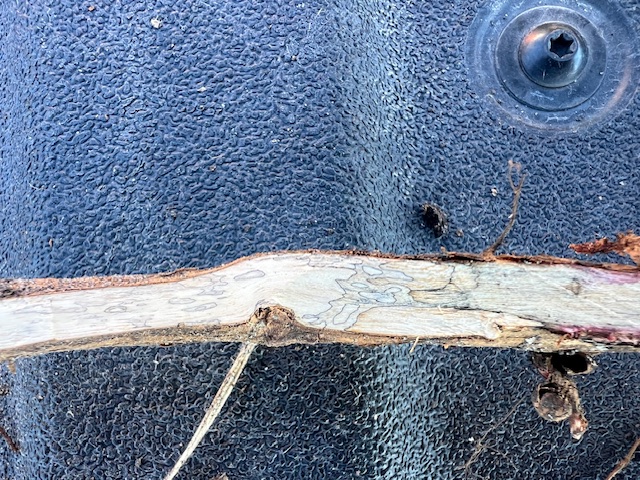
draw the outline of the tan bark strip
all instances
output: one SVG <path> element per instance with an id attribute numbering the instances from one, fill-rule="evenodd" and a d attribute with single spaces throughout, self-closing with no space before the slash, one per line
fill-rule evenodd
<path id="1" fill-rule="evenodd" d="M 261 337 L 255 342 L 269 345 L 293 343 L 338 342 L 362 345 L 414 341 L 417 336 L 429 342 L 552 350 L 578 348 L 593 352 L 608 348 L 637 351 L 640 328 L 640 268 L 620 265 L 595 266 L 540 257 L 537 263 L 517 257 L 500 256 L 489 262 L 470 256 L 425 257 L 420 259 L 339 253 L 288 252 L 249 257 L 216 269 L 139 277 L 109 277 L 101 279 L 53 280 L 17 281 L 5 282 L 6 297 L 0 300 L 0 359 L 48 351 L 103 346 L 179 343 L 187 341 L 251 341 L 252 334 Z M 283 326 L 294 333 L 273 337 L 273 328 L 258 335 L 252 321 L 255 311 L 278 305 L 291 314 Z"/>
<path id="2" fill-rule="evenodd" d="M 169 273 L 104 276 L 100 277 L 58 278 L 12 279 L 0 279 L 0 299 L 51 294 L 83 290 L 88 290 L 104 288 L 144 286 L 171 283 L 213 272 L 218 269 L 199 270 L 195 269 L 182 269 Z"/>

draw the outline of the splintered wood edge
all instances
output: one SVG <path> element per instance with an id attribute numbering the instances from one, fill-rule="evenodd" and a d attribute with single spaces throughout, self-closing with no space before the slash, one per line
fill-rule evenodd
<path id="1" fill-rule="evenodd" d="M 328 252 L 306 251 L 253 255 L 214 269 L 180 271 L 167 274 L 57 279 L 0 280 L 0 360 L 59 351 L 121 346 L 167 345 L 198 342 L 249 342 L 270 346 L 324 343 L 341 343 L 365 346 L 406 343 L 436 343 L 449 346 L 514 348 L 537 351 L 577 350 L 590 353 L 609 351 L 640 352 L 640 268 L 616 264 L 594 264 L 552 257 L 489 256 L 460 254 L 406 257 L 354 252 Z"/>

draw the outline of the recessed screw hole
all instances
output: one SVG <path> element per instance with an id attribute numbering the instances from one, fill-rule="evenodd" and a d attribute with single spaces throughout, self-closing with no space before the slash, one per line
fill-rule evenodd
<path id="1" fill-rule="evenodd" d="M 550 35 L 549 40 L 549 51 L 560 59 L 563 60 L 567 59 L 573 55 L 576 51 L 577 43 L 572 35 L 564 30 Z"/>

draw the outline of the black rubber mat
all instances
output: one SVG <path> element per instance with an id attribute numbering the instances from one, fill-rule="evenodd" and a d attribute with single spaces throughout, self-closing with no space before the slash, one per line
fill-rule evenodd
<path id="1" fill-rule="evenodd" d="M 566 245 L 640 227 L 640 97 L 614 118 L 575 133 L 556 134 L 531 128 L 495 111 L 470 80 L 464 53 L 469 30 L 480 2 L 304 1 L 71 2 L 70 1 L 3 2 L 0 8 L 0 277 L 74 276 L 168 271 L 181 267 L 210 267 L 259 251 L 314 248 L 379 250 L 388 252 L 481 251 L 499 235 L 510 213 L 512 194 L 506 176 L 508 160 L 520 162 L 527 175 L 516 225 L 502 251 L 572 256 Z M 525 352 L 397 347 L 368 349 L 334 346 L 259 349 L 216 424 L 180 477 L 208 480 L 223 472 L 232 480 L 273 478 L 588 479 L 604 478 L 640 431 L 640 386 L 637 355 L 601 355 L 597 372 L 579 381 L 591 428 L 579 445 L 571 441 L 566 426 L 546 423 L 536 415 L 528 400 L 537 379 Z M 50 355 L 16 361 L 14 374 L 2 367 L 1 424 L 21 447 L 16 455 L 0 440 L 0 474 L 13 479 L 160 479 L 177 459 L 230 364 L 236 345 L 197 345 L 167 348 L 124 348 Z M 418 206 L 427 200 L 441 206 L 450 220 L 449 233 L 437 239 L 421 220 Z M 513 415 L 482 441 L 487 447 L 465 473 L 479 439 L 523 398 Z M 638 32 L 640 9 L 630 0 L 619 3 Z M 626 479 L 640 476 L 639 462 L 625 469 Z"/>

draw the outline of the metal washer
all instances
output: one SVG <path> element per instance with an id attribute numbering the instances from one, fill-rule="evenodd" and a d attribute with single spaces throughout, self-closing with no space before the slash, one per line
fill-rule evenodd
<path id="1" fill-rule="evenodd" d="M 591 98 L 598 89 L 602 81 L 606 65 L 606 44 L 595 26 L 589 20 L 570 9 L 558 7 L 539 7 L 527 11 L 516 17 L 504 30 L 497 43 L 495 65 L 498 76 L 504 86 L 514 98 L 533 108 L 550 112 L 567 110 L 576 107 Z M 524 37 L 537 26 L 549 23 L 568 26 L 580 35 L 588 49 L 587 62 L 582 73 L 576 81 L 564 87 L 552 88 L 541 86 L 531 80 L 522 69 L 519 58 L 519 47 Z"/>
<path id="2" fill-rule="evenodd" d="M 637 54 L 636 32 L 628 20 L 626 12 L 613 2 L 605 0 L 547 0 L 543 1 L 493 0 L 480 8 L 470 27 L 465 53 L 472 90 L 482 97 L 489 109 L 494 109 L 514 121 L 547 131 L 576 131 L 612 118 L 626 106 L 636 93 L 640 76 L 640 58 Z M 581 34 L 589 45 L 589 62 L 577 82 L 558 88 L 543 87 L 530 80 L 522 70 L 519 62 L 518 51 L 523 35 L 540 24 L 551 22 L 569 25 Z"/>

